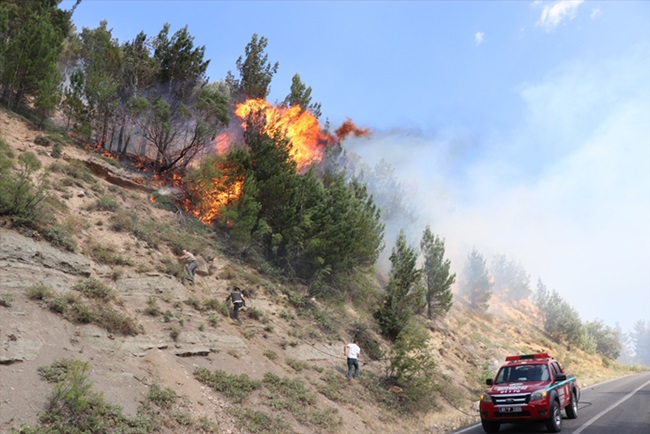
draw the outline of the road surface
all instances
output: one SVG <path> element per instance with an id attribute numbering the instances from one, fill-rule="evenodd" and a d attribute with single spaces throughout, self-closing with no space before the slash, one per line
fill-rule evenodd
<path id="1" fill-rule="evenodd" d="M 567 419 L 563 410 L 562 434 L 650 434 L 650 370 L 640 373 L 619 378 L 582 389 L 577 419 Z M 499 433 L 522 434 L 547 432 L 544 424 L 521 425 L 511 424 L 502 424 Z M 479 424 L 457 430 L 452 434 L 484 434 L 483 427 Z"/>

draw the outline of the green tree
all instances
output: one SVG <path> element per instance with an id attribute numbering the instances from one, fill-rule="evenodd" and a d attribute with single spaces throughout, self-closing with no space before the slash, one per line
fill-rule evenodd
<path id="1" fill-rule="evenodd" d="M 422 411 L 430 409 L 435 405 L 435 394 L 437 373 L 436 366 L 429 344 L 430 337 L 428 331 L 416 318 L 411 317 L 400 332 L 391 348 L 390 359 L 387 375 L 388 381 L 401 387 L 407 400 L 402 402 L 406 410 L 415 411 Z"/>
<path id="2" fill-rule="evenodd" d="M 622 347 L 621 340 L 621 334 L 617 329 L 604 325 L 601 320 L 584 323 L 585 332 L 591 337 L 592 337 L 595 344 L 595 351 L 599 354 L 614 360 L 618 358 L 621 352 Z"/>
<path id="3" fill-rule="evenodd" d="M 27 152 L 20 155 L 16 164 L 8 146 L 0 140 L 0 215 L 9 215 L 16 224 L 30 226 L 39 215 L 40 205 L 46 196 L 47 172 L 39 172 L 41 165 L 35 154 Z"/>
<path id="4" fill-rule="evenodd" d="M 240 56 L 235 62 L 240 74 L 240 79 L 237 85 L 238 92 L 244 99 L 253 98 L 266 99 L 270 91 L 270 84 L 274 75 L 277 71 L 279 66 L 278 62 L 272 65 L 268 62 L 268 55 L 264 52 L 269 42 L 265 36 L 260 37 L 255 33 L 245 48 L 245 57 Z"/>
<path id="5" fill-rule="evenodd" d="M 421 312 L 424 307 L 424 288 L 422 284 L 422 271 L 416 268 L 417 256 L 414 248 L 408 245 L 403 229 L 399 234 L 395 245 L 390 256 L 391 268 L 389 280 L 386 286 L 386 292 L 383 304 L 375 314 L 382 332 L 390 339 L 395 340 L 413 315 Z"/>
<path id="6" fill-rule="evenodd" d="M 286 106 L 299 106 L 304 110 L 309 110 L 318 119 L 321 115 L 321 103 L 311 103 L 311 96 L 312 88 L 307 86 L 302 82 L 299 74 L 295 74 L 292 78 L 292 82 L 289 96 L 288 94 L 283 103 Z"/>
<path id="7" fill-rule="evenodd" d="M 544 318 L 549 299 L 550 295 L 549 291 L 541 279 L 538 278 L 537 289 L 534 295 L 533 301 L 540 311 Z"/>
<path id="8" fill-rule="evenodd" d="M 493 289 L 494 293 L 499 295 L 504 298 L 515 300 L 520 300 L 528 298 L 531 294 L 530 285 L 530 277 L 522 266 L 515 261 L 507 259 L 505 255 L 497 254 L 493 258 L 490 270 L 494 280 Z"/>
<path id="9" fill-rule="evenodd" d="M 646 366 L 650 366 L 650 324 L 646 321 L 640 320 L 635 323 L 631 336 L 634 347 L 636 361 Z"/>
<path id="10" fill-rule="evenodd" d="M 110 125 L 118 107 L 119 101 L 118 90 L 122 82 L 120 74 L 122 58 L 122 52 L 117 41 L 112 35 L 112 31 L 107 28 L 107 23 L 104 19 L 96 29 L 84 28 L 80 35 L 80 53 L 78 53 L 77 68 L 83 70 L 85 78 L 84 83 L 84 96 L 86 103 L 86 111 L 95 134 L 96 142 L 108 149 L 107 142 Z"/>
<path id="11" fill-rule="evenodd" d="M 118 89 L 119 107 L 116 116 L 118 120 L 119 130 L 115 144 L 118 154 L 122 157 L 126 156 L 129 146 L 135 147 L 131 141 L 134 136 L 133 132 L 135 125 L 133 117 L 135 113 L 134 108 L 138 106 L 131 99 L 144 96 L 155 84 L 155 80 L 158 75 L 160 66 L 151 55 L 151 45 L 146 35 L 141 31 L 132 41 L 128 41 L 121 46 L 123 57 L 121 64 L 121 82 Z M 112 140 L 109 149 L 113 149 L 114 142 Z"/>
<path id="12" fill-rule="evenodd" d="M 152 145 L 155 151 L 155 171 L 162 173 L 177 169 L 185 169 L 188 163 L 198 154 L 211 145 L 218 132 L 229 119 L 228 97 L 217 87 L 207 86 L 205 72 L 209 62 L 203 60 L 205 46 L 194 47 L 194 39 L 185 27 L 169 38 L 169 24 L 165 24 L 153 42 L 154 56 L 157 66 L 157 93 L 152 89 L 144 96 L 134 96 L 130 101 L 130 110 L 148 143 Z"/>
<path id="13" fill-rule="evenodd" d="M 452 305 L 452 298 L 451 285 L 455 282 L 456 274 L 450 274 L 450 260 L 444 258 L 445 250 L 445 241 L 432 233 L 428 225 L 424 231 L 420 246 L 424 259 L 423 273 L 426 290 L 427 315 L 430 320 L 435 315 L 444 315 L 448 312 Z"/>
<path id="14" fill-rule="evenodd" d="M 355 180 L 347 182 L 344 173 L 324 176 L 322 184 L 314 177 L 312 171 L 300 176 L 301 183 L 299 201 L 296 205 L 298 221 L 290 238 L 292 249 L 301 256 L 300 264 L 307 265 L 305 278 L 331 276 L 326 279 L 329 283 L 339 275 L 346 274 L 359 267 L 365 268 L 374 264 L 383 245 L 383 224 L 380 218 L 380 212 L 367 192 L 366 187 Z"/>
<path id="15" fill-rule="evenodd" d="M 55 111 L 61 100 L 62 96 L 62 92 L 61 87 L 62 77 L 58 69 L 55 64 L 51 64 L 50 67 L 49 73 L 46 75 L 37 83 L 36 96 L 34 100 L 34 105 L 40 115 L 40 121 L 39 126 L 42 128 L 46 119 Z"/>
<path id="16" fill-rule="evenodd" d="M 544 313 L 545 318 L 544 323 L 544 330 L 550 334 L 555 340 L 562 340 L 567 343 L 572 343 L 579 344 L 582 337 L 583 328 L 581 320 L 576 310 L 571 306 L 553 289 L 548 300 Z"/>
<path id="17" fill-rule="evenodd" d="M 484 257 L 474 248 L 468 256 L 459 283 L 459 289 L 469 300 L 472 309 L 479 311 L 486 311 L 489 306 L 489 301 L 492 295 L 492 283 L 490 280 Z"/>
<path id="18" fill-rule="evenodd" d="M 56 67 L 64 38 L 71 28 L 69 13 L 60 10 L 55 6 L 60 2 L 31 1 L 26 4 L 12 0 L 8 0 L 0 5 L 0 86 L 3 92 L 3 99 L 8 103 L 9 107 L 14 108 L 23 103 L 26 96 L 36 97 L 40 94 L 41 109 L 48 107 L 58 85 L 55 81 L 60 77 L 52 72 Z"/>

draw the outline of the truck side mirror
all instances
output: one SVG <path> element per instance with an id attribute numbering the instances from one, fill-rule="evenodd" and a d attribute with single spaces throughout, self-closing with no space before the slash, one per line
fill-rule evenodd
<path id="1" fill-rule="evenodd" d="M 554 381 L 564 381 L 567 379 L 566 374 L 562 373 L 559 373 L 554 375 Z"/>
<path id="2" fill-rule="evenodd" d="M 493 379 L 489 378 L 487 379 L 486 380 L 486 385 L 491 386 L 493 385 Z"/>

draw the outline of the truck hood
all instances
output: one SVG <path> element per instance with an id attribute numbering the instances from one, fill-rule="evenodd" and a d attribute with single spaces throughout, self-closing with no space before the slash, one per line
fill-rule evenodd
<path id="1" fill-rule="evenodd" d="M 492 395 L 511 394 L 516 393 L 531 393 L 537 390 L 542 389 L 548 386 L 549 382 L 547 381 L 537 381 L 533 382 L 526 382 L 508 383 L 504 383 L 496 384 L 485 390 L 485 393 Z"/>

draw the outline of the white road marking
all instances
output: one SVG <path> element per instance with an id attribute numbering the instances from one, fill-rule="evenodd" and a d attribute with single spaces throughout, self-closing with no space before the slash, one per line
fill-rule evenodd
<path id="1" fill-rule="evenodd" d="M 637 388 L 621 399 L 599 414 L 593 417 L 589 420 L 577 430 L 572 433 L 574 434 L 579 434 L 596 421 L 607 413 L 615 408 L 630 398 L 638 391 L 647 385 L 650 384 L 650 380 L 645 383 Z"/>

